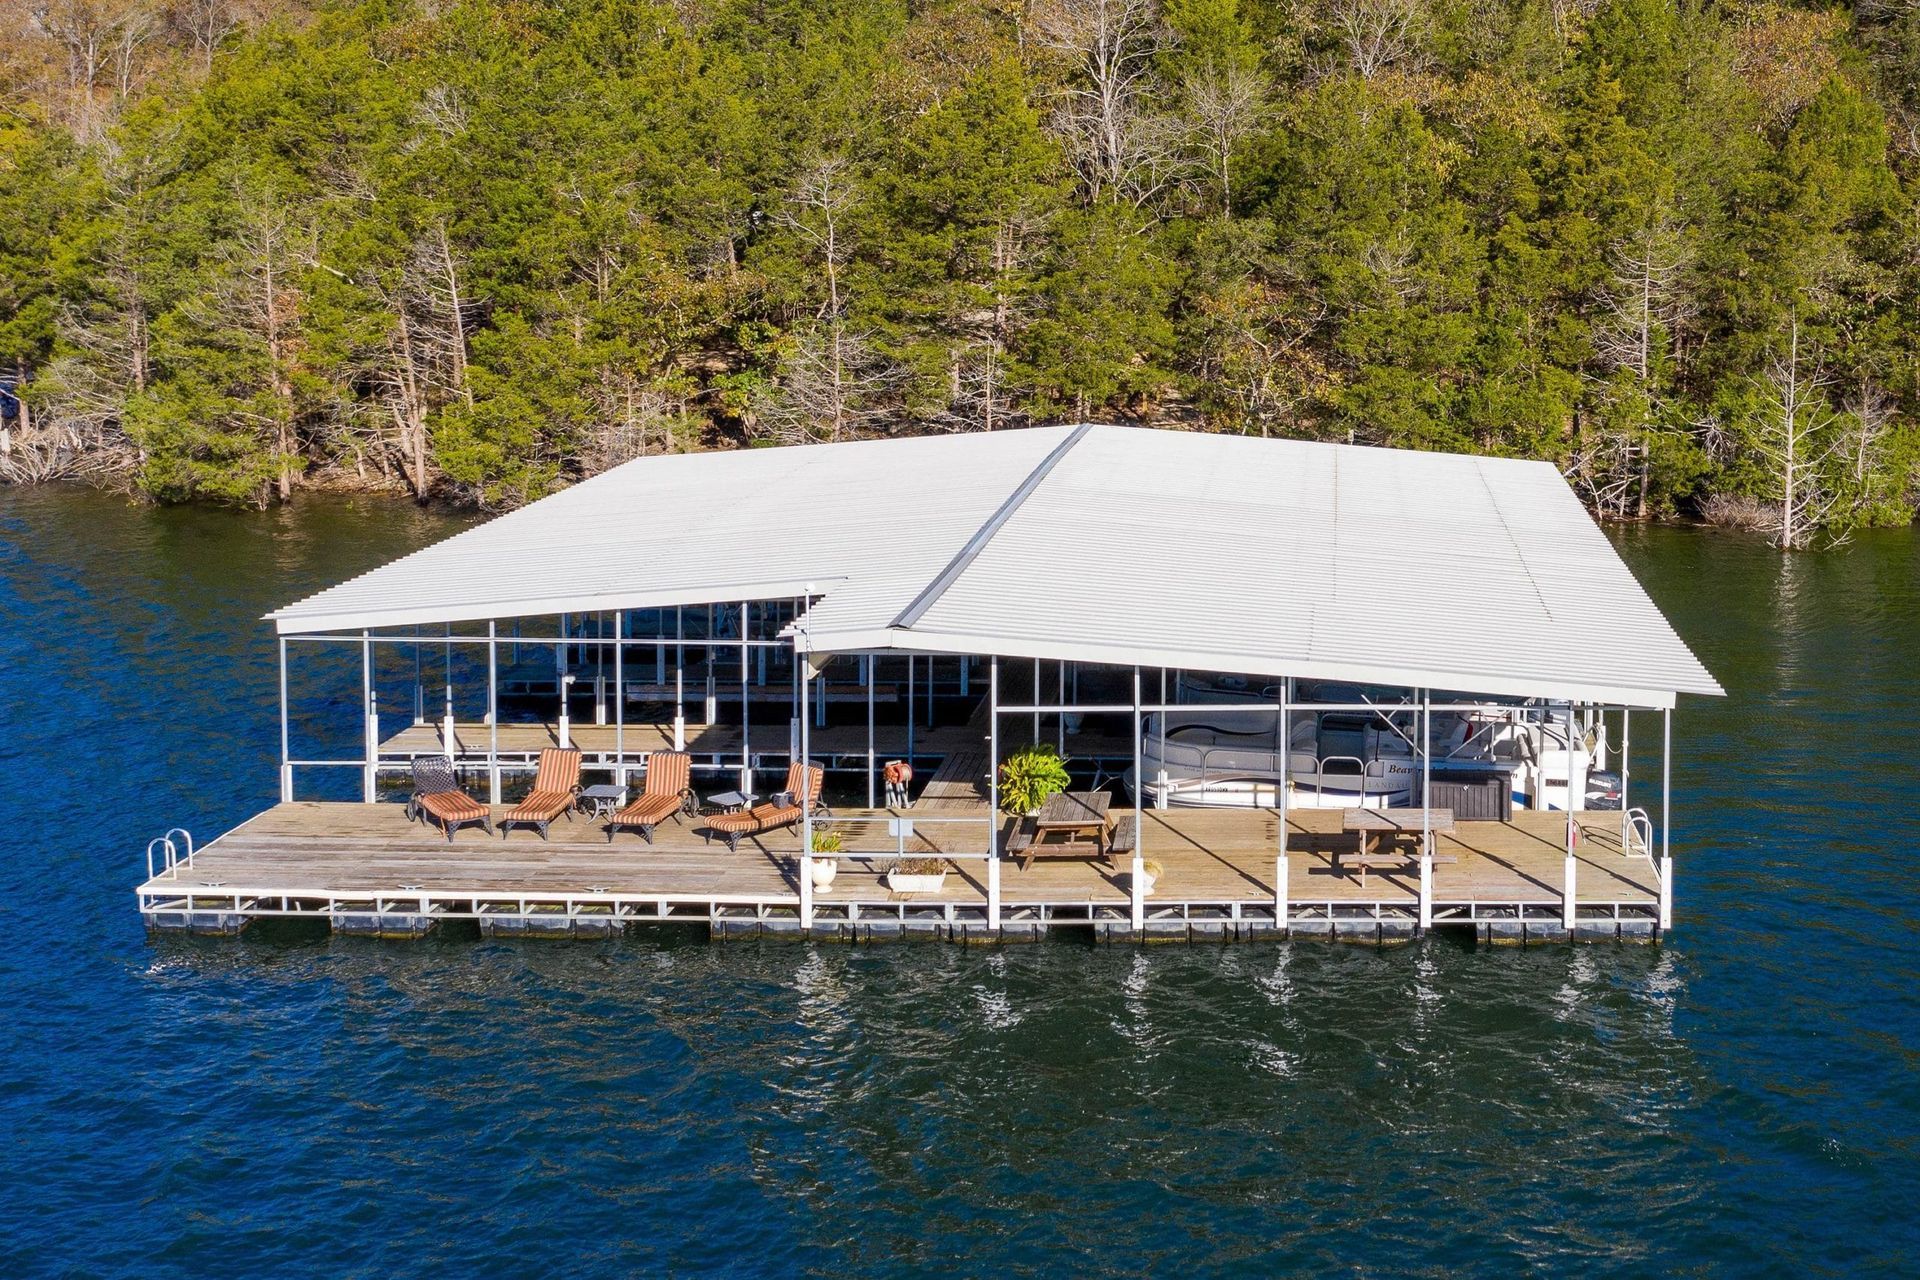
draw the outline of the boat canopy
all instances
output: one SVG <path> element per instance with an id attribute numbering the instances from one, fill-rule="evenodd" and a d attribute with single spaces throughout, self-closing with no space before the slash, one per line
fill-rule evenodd
<path id="1" fill-rule="evenodd" d="M 1669 708 L 1679 693 L 1721 694 L 1720 686 L 1668 624 L 1557 471 L 1543 462 L 1103 425 L 1086 425 L 641 458 L 267 615 L 285 635 L 766 599 L 810 599 L 788 632 L 801 652 L 909 651 L 1164 667 Z"/>

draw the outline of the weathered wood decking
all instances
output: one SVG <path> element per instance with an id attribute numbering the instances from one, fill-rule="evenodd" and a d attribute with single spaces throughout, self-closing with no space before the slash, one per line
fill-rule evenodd
<path id="1" fill-rule="evenodd" d="M 719 933 L 799 930 L 798 830 L 770 833 L 731 851 L 700 838 L 698 818 L 661 827 L 652 846 L 624 833 L 612 843 L 586 818 L 555 823 L 550 842 L 521 830 L 504 839 L 468 828 L 452 840 L 406 819 L 401 806 L 302 802 L 277 805 L 197 851 L 191 861 L 154 876 L 139 889 L 142 909 L 156 927 L 230 927 L 257 915 L 306 915 L 330 918 L 336 925 L 416 929 L 441 918 L 478 918 L 491 928 L 545 921 L 561 932 L 650 919 L 705 922 Z M 1142 850 L 1165 869 L 1148 902 L 1147 934 L 1263 936 L 1301 932 L 1410 937 L 1419 919 L 1419 875 L 1376 867 L 1364 882 L 1336 867 L 1336 854 L 1353 846 L 1335 809 L 1291 814 L 1284 899 L 1275 892 L 1278 817 L 1270 811 L 1175 810 L 1144 813 Z M 902 896 L 888 891 L 881 875 L 895 848 L 884 809 L 840 812 L 829 823 L 846 841 L 835 882 L 814 898 L 814 932 L 846 937 L 901 931 L 968 937 L 1027 937 L 1064 924 L 1131 932 L 1128 876 L 1091 860 L 999 865 L 1001 929 L 988 927 L 987 809 L 956 797 L 908 812 L 916 824 L 909 852 L 946 852 L 954 869 L 941 893 Z M 1472 924 L 1488 937 L 1563 936 L 1564 813 L 1520 813 L 1512 823 L 1463 822 L 1435 848 L 1456 860 L 1434 866 L 1431 911 L 1434 924 Z M 1622 854 L 1618 813 L 1580 813 L 1576 874 L 1577 932 L 1651 935 L 1660 895 L 1658 873 L 1645 853 Z"/>

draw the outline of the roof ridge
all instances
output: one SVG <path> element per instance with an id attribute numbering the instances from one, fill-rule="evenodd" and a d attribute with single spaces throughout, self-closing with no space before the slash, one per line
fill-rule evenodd
<path id="1" fill-rule="evenodd" d="M 1515 534 L 1500 503 L 1499 497 L 1488 480 L 1485 471 L 1479 464 L 1482 459 L 1475 457 L 1473 472 L 1480 481 L 1502 531 L 1514 553 L 1541 610 L 1550 624 L 1559 624 L 1555 612 L 1533 571 L 1533 567 L 1520 540 Z M 1564 484 L 1564 477 L 1559 477 Z"/>
<path id="2" fill-rule="evenodd" d="M 985 548 L 999 530 L 1020 508 L 1066 454 L 1093 429 L 1093 423 L 1081 423 L 1036 466 L 1013 492 L 975 532 L 946 566 L 889 624 L 890 628 L 912 628 L 958 579 Z"/>

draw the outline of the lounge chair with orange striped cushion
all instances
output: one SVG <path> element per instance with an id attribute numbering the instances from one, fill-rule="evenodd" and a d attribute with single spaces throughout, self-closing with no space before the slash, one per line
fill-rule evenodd
<path id="1" fill-rule="evenodd" d="M 580 790 L 581 755 L 577 748 L 547 748 L 542 750 L 533 788 L 525 798 L 501 817 L 499 827 L 504 839 L 509 827 L 516 825 L 535 827 L 543 840 L 547 838 L 548 824 L 563 814 L 570 818 Z"/>
<path id="2" fill-rule="evenodd" d="M 417 757 L 412 762 L 413 791 L 407 803 L 407 815 L 410 820 L 431 819 L 441 825 L 450 843 L 458 827 L 478 823 L 490 834 L 492 830 L 490 809 L 461 789 L 451 763 L 440 757 Z"/>
<path id="3" fill-rule="evenodd" d="M 820 803 L 825 771 L 819 766 L 796 763 L 790 767 L 786 787 L 790 802 L 785 804 L 765 803 L 744 811 L 711 815 L 706 821 L 705 837 L 719 836 L 726 840 L 730 850 L 736 850 L 740 839 L 801 822 L 809 809 L 829 813 Z"/>
<path id="4" fill-rule="evenodd" d="M 685 752 L 659 751 L 648 754 L 643 792 L 624 808 L 610 816 L 605 829 L 610 843 L 619 828 L 633 828 L 650 844 L 655 826 L 669 818 L 678 821 L 682 812 L 692 812 L 693 796 L 690 785 L 690 756 Z"/>

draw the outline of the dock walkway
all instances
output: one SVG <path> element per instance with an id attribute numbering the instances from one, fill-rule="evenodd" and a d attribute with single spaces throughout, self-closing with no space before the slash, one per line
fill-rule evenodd
<path id="1" fill-rule="evenodd" d="M 736 853 L 702 839 L 697 818 L 659 828 L 652 846 L 629 834 L 608 843 L 599 826 L 584 819 L 555 823 L 550 842 L 520 830 L 505 839 L 469 827 L 452 840 L 407 819 L 400 805 L 301 802 L 276 805 L 139 886 L 139 903 L 151 927 L 228 931 L 263 916 L 313 916 L 350 932 L 418 932 L 446 919 L 476 919 L 489 931 L 603 932 L 640 922 L 704 923 L 715 935 L 801 933 L 797 828 L 745 841 Z M 1277 815 L 1270 811 L 1179 809 L 1144 813 L 1142 850 L 1165 868 L 1147 903 L 1146 936 L 1238 938 L 1302 935 L 1397 940 L 1418 932 L 1419 875 L 1376 867 L 1362 883 L 1334 860 L 1354 839 L 1339 833 L 1339 810 L 1296 811 L 1290 816 L 1284 897 L 1276 893 Z M 1127 876 L 1092 860 L 1000 865 L 1001 925 L 988 926 L 985 805 L 918 812 L 911 852 L 950 854 L 953 870 L 939 893 L 902 895 L 887 890 L 882 873 L 895 851 L 882 810 L 839 811 L 831 821 L 846 841 L 833 886 L 815 896 L 812 935 L 853 939 L 923 933 L 960 940 L 1027 939 L 1064 926 L 1133 937 Z M 1563 938 L 1564 813 L 1519 813 L 1512 822 L 1463 822 L 1435 848 L 1456 860 L 1433 868 L 1432 919 L 1436 925 L 1466 925 L 1491 940 Z M 1658 917 L 1659 875 L 1646 854 L 1621 852 L 1619 813 L 1578 813 L 1575 935 L 1652 937 Z"/>

